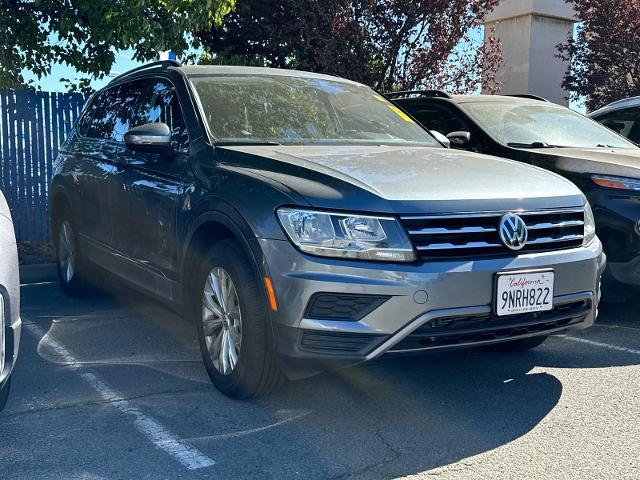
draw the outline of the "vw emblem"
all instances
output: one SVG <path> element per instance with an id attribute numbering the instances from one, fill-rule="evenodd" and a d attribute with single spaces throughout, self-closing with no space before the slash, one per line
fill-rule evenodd
<path id="1" fill-rule="evenodd" d="M 509 249 L 517 251 L 523 248 L 527 242 L 528 232 L 525 222 L 517 214 L 508 213 L 501 218 L 499 226 L 499 234 L 502 241 Z"/>

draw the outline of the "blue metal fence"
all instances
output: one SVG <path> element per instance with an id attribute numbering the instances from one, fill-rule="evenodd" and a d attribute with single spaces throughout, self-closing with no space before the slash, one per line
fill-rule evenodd
<path id="1" fill-rule="evenodd" d="M 56 156 L 59 145 L 63 142 L 79 115 L 86 99 L 85 95 L 77 93 L 60 93 L 14 90 L 0 90 L 0 188 L 4 193 L 11 210 L 18 240 L 29 240 L 44 241 L 48 239 L 48 189 L 50 184 L 52 164 Z"/>

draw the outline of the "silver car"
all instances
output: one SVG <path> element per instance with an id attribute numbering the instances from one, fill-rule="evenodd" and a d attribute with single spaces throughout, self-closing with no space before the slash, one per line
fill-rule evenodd
<path id="1" fill-rule="evenodd" d="M 3 255 L 0 255 L 0 411 L 5 405 L 9 395 L 11 375 L 17 357 L 21 331 L 20 308 L 20 297 L 18 273 L 18 261 L 16 241 L 10 212 L 6 200 L 0 191 L 0 251 Z"/>
<path id="2" fill-rule="evenodd" d="M 62 288 L 70 295 L 81 295 L 97 266 L 185 312 L 197 325 L 203 359 L 212 382 L 231 397 L 250 397 L 272 390 L 284 376 L 297 379 L 332 367 L 350 365 L 391 354 L 495 344 L 501 349 L 520 350 L 538 346 L 549 334 L 588 327 L 594 322 L 599 298 L 599 278 L 606 262 L 586 197 L 569 181 L 544 170 L 493 157 L 447 149 L 396 106 L 364 85 L 335 77 L 304 72 L 242 67 L 183 66 L 163 61 L 122 75 L 92 98 L 54 165 L 50 212 Z"/>

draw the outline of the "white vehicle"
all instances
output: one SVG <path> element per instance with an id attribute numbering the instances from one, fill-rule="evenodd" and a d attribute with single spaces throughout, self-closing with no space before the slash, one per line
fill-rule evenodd
<path id="1" fill-rule="evenodd" d="M 7 203 L 2 193 L 0 191 L 0 252 L 3 252 L 0 256 L 0 411 L 5 407 L 9 395 L 11 375 L 17 357 L 20 338 L 21 324 L 19 308 L 20 308 L 20 297 L 18 271 L 18 263 L 17 248 L 12 219 Z"/>

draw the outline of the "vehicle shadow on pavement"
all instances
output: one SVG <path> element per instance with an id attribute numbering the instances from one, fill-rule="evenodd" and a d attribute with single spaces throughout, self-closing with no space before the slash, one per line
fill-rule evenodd
<path id="1" fill-rule="evenodd" d="M 456 462 L 512 442 L 535 428 L 558 404 L 564 387 L 555 375 L 535 370 L 539 366 L 566 368 L 591 368 L 637 364 L 640 357 L 584 348 L 577 355 L 575 346 L 553 339 L 533 351 L 516 354 L 501 354 L 478 350 L 390 358 L 288 384 L 267 398 L 244 402 L 229 400 L 210 386 L 199 357 L 195 329 L 188 321 L 140 296 L 116 290 L 91 299 L 68 301 L 56 286 L 24 294 L 26 320 L 42 323 L 43 329 L 77 356 L 89 368 L 94 368 L 105 382 L 127 396 L 136 397 L 150 415 L 163 419 L 167 427 L 198 448 L 216 453 L 216 476 L 234 479 L 258 474 L 263 478 L 287 478 L 302 472 L 305 478 L 392 477 L 418 473 Z M 54 365 L 59 359 L 44 346 L 38 345 L 38 355 Z M 239 450 L 246 453 L 246 465 L 239 465 L 233 459 Z M 184 418 L 184 405 L 188 405 L 189 417 Z"/>
<path id="2" fill-rule="evenodd" d="M 368 448 L 378 448 L 380 461 L 376 468 L 378 474 L 397 476 L 421 472 L 441 466 L 499 447 L 525 434 L 543 419 L 557 404 L 563 388 L 558 379 L 545 373 L 530 373 L 534 365 L 528 357 L 503 357 L 472 352 L 443 355 L 385 360 L 374 364 L 331 373 L 305 381 L 289 384 L 286 388 L 263 401 L 274 410 L 295 408 L 302 397 L 305 407 L 316 413 L 295 423 L 295 427 L 308 444 L 308 451 L 327 463 L 328 473 L 339 463 L 369 456 Z"/>

